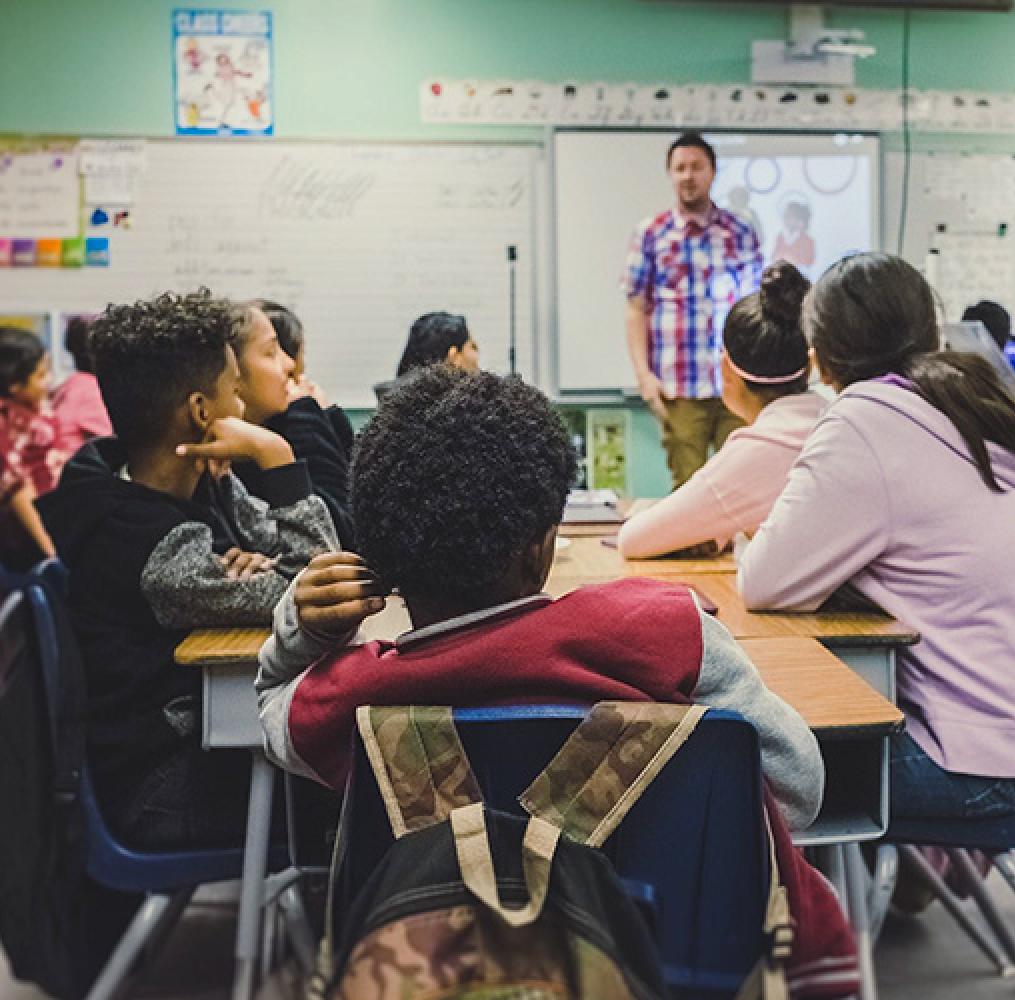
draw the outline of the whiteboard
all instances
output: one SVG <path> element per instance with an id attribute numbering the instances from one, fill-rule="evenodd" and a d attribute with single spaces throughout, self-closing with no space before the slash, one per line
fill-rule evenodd
<path id="1" fill-rule="evenodd" d="M 343 407 L 373 407 L 372 384 L 393 377 L 412 320 L 421 313 L 443 309 L 466 316 L 485 368 L 504 372 L 508 367 L 509 281 L 506 246 L 517 246 L 517 360 L 520 373 L 534 378 L 534 175 L 537 147 L 464 144 L 392 144 L 178 139 L 148 141 L 128 228 L 110 230 L 110 267 L 72 269 L 0 268 L 0 313 L 99 312 L 107 303 L 208 286 L 213 293 L 238 299 L 267 297 L 292 307 L 305 323 L 308 373 Z"/>
<path id="2" fill-rule="evenodd" d="M 966 307 L 982 299 L 993 299 L 1015 314 L 1015 158 L 1012 154 L 938 150 L 913 154 L 910 164 L 903 256 L 923 271 L 938 295 L 945 321 L 958 321 Z M 886 189 L 891 200 L 886 217 L 886 248 L 893 252 L 897 250 L 905 160 L 902 153 L 892 152 L 885 159 Z"/>
<path id="3" fill-rule="evenodd" d="M 615 390 L 634 386 L 635 378 L 627 352 L 624 321 L 625 299 L 619 284 L 632 234 L 639 222 L 671 207 L 675 199 L 665 168 L 666 151 L 676 134 L 673 130 L 563 129 L 552 132 L 554 277 L 556 310 L 557 384 L 561 391 Z M 716 133 L 707 135 L 718 151 L 719 168 L 713 191 L 715 203 L 749 217 L 760 235 L 765 260 L 771 259 L 782 229 L 787 204 L 801 202 L 809 209 L 814 259 L 801 269 L 815 277 L 840 256 L 880 245 L 879 184 L 880 174 L 878 140 L 870 135 L 785 133 Z M 747 201 L 734 201 L 737 188 Z"/>

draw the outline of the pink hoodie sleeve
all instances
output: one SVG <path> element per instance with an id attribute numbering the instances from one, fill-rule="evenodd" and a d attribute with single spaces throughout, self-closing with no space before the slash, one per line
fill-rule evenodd
<path id="1" fill-rule="evenodd" d="M 737 583 L 748 609 L 815 610 L 842 584 L 848 582 L 883 552 L 891 533 L 891 500 L 879 461 L 861 433 L 853 425 L 833 412 L 817 426 L 792 470 L 787 485 L 768 518 L 741 556 Z"/>
<path id="2" fill-rule="evenodd" d="M 634 516 L 622 526 L 618 536 L 618 549 L 624 557 L 634 559 L 649 558 L 714 539 L 723 543 L 737 531 L 725 514 L 703 468 L 680 488 L 648 509 Z"/>
<path id="3" fill-rule="evenodd" d="M 765 442 L 749 437 L 732 436 L 716 454 L 682 486 L 669 496 L 626 522 L 619 533 L 618 548 L 625 558 L 649 558 L 715 539 L 721 549 L 738 531 L 754 531 L 767 515 L 785 483 L 782 467 L 774 477 L 771 473 L 770 449 Z"/>

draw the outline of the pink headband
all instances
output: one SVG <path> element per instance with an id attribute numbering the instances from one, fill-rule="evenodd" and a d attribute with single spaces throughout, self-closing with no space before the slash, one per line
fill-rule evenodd
<path id="1" fill-rule="evenodd" d="M 733 371 L 745 381 L 768 385 L 777 385 L 791 382 L 806 374 L 808 369 L 806 365 L 794 372 L 789 374 L 776 376 L 761 376 L 749 373 L 738 367 L 726 351 L 726 359 Z"/>

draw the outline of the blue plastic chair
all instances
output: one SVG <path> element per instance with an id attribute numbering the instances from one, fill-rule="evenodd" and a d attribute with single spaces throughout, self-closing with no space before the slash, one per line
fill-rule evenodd
<path id="1" fill-rule="evenodd" d="M 688 741 L 651 784 L 603 848 L 635 901 L 642 905 L 655 935 L 672 997 L 731 998 L 764 950 L 762 925 L 768 886 L 768 853 L 765 839 L 759 747 L 755 729 L 734 712 L 709 711 Z M 513 708 L 459 709 L 453 717 L 489 807 L 522 815 L 516 799 L 553 756 L 586 713 L 581 707 L 530 706 Z M 345 912 L 392 842 L 388 820 L 361 742 L 357 736 L 341 834 L 343 846 L 335 912 Z"/>
<path id="2" fill-rule="evenodd" d="M 969 850 L 979 850 L 992 857 L 994 866 L 1015 893 L 1015 815 L 991 819 L 926 820 L 900 819 L 891 821 L 885 840 L 897 846 L 900 853 L 932 890 L 960 926 L 1003 976 L 1015 976 L 1015 933 L 1004 919 L 969 854 Z M 943 848 L 977 905 L 993 936 L 976 923 L 956 895 L 919 850 L 918 846 L 935 846 Z"/>
<path id="3" fill-rule="evenodd" d="M 239 878 L 242 870 L 243 848 L 170 851 L 137 851 L 120 842 L 106 824 L 93 790 L 86 762 L 81 774 L 77 793 L 84 818 L 87 847 L 86 873 L 99 885 L 114 890 L 145 895 L 145 899 L 87 995 L 87 1000 L 106 1000 L 121 994 L 144 948 L 152 949 L 169 932 L 199 886 Z M 58 562 L 51 560 L 37 568 L 37 575 L 52 585 L 48 588 L 33 582 L 24 587 L 24 594 L 31 607 L 39 654 L 37 666 L 46 680 L 47 690 L 59 697 L 65 671 L 80 669 L 77 650 L 62 638 L 53 615 L 63 613 L 53 592 L 65 590 L 66 572 Z M 272 859 L 276 868 L 285 864 L 286 858 L 277 854 Z"/>

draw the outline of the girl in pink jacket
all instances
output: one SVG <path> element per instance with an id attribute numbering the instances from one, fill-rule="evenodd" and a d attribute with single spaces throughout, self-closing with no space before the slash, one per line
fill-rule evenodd
<path id="1" fill-rule="evenodd" d="M 626 558 L 648 558 L 714 541 L 719 551 L 739 532 L 753 533 L 770 512 L 807 437 L 828 404 L 823 398 L 807 389 L 810 368 L 807 343 L 800 326 L 801 305 L 811 283 L 791 264 L 783 261 L 765 269 L 760 290 L 736 302 L 724 325 L 722 362 L 723 402 L 748 425 L 732 433 L 720 450 L 679 489 L 648 510 L 631 518 L 620 531 L 617 547 Z"/>

